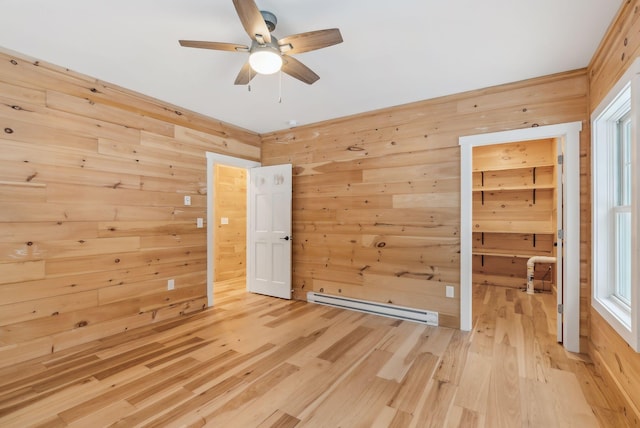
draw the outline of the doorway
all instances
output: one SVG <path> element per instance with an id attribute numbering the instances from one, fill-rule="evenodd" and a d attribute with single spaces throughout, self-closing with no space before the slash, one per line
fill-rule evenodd
<path id="1" fill-rule="evenodd" d="M 215 286 L 216 281 L 227 280 L 229 275 L 244 273 L 243 279 L 247 291 L 288 299 L 292 297 L 291 278 L 291 250 L 292 164 L 287 164 L 262 167 L 258 162 L 207 152 L 207 298 L 209 307 L 214 306 Z M 234 255 L 223 262 L 225 253 Z M 233 245 L 241 247 L 240 257 Z M 243 256 L 247 263 L 240 266 Z M 245 229 L 244 234 L 239 229 L 243 225 Z M 240 241 L 239 236 L 244 236 L 244 242 Z M 228 241 L 231 236 L 234 242 Z"/>
<path id="2" fill-rule="evenodd" d="M 472 327 L 472 306 L 471 301 L 473 276 L 472 272 L 473 244 L 473 148 L 478 147 L 511 143 L 515 141 L 528 141 L 544 139 L 557 139 L 558 145 L 563 151 L 563 172 L 561 176 L 563 192 L 560 205 L 564 206 L 564 216 L 560 216 L 557 234 L 564 238 L 564 259 L 561 282 L 564 286 L 560 292 L 559 301 L 564 303 L 558 306 L 558 319 L 562 321 L 561 335 L 564 347 L 571 352 L 580 352 L 579 330 L 580 318 L 580 277 L 579 273 L 580 217 L 579 197 L 580 191 L 579 160 L 579 139 L 581 128 L 581 122 L 571 123 L 460 137 L 459 141 L 461 148 L 461 258 L 460 282 L 461 329 L 469 331 Z"/>
<path id="3" fill-rule="evenodd" d="M 214 210 L 215 216 L 212 224 L 215 229 L 213 243 L 214 283 L 222 285 L 227 292 L 232 292 L 239 288 L 245 289 L 246 279 L 247 206 L 247 169 L 220 164 L 215 164 L 214 169 L 214 195 Z M 220 287 L 216 287 L 216 293 L 220 293 Z"/>
<path id="4" fill-rule="evenodd" d="M 208 250 L 207 273 L 207 294 L 209 307 L 214 306 L 214 292 L 215 282 L 233 274 L 235 258 L 221 264 L 217 263 L 224 255 L 224 239 L 217 235 L 217 230 L 222 230 L 224 235 L 233 235 L 238 226 L 231 215 L 237 211 L 222 204 L 218 192 L 233 192 L 233 186 L 224 185 L 236 180 L 240 176 L 244 175 L 245 179 L 244 194 L 244 223 L 245 231 L 244 235 L 246 244 L 247 225 L 246 218 L 247 214 L 248 198 L 246 190 L 246 178 L 248 170 L 260 166 L 258 162 L 208 152 L 206 153 L 207 165 L 207 246 Z M 233 197 L 236 205 L 241 203 L 237 195 Z M 222 172 L 223 177 L 220 181 L 217 172 Z M 246 264 L 244 268 L 246 274 Z"/>

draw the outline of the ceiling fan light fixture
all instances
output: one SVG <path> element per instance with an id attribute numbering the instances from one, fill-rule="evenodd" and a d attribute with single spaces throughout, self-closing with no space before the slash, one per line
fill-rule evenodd
<path id="1" fill-rule="evenodd" d="M 233 0 L 233 4 L 244 29 L 251 40 L 251 46 L 230 43 L 190 40 L 179 40 L 179 44 L 184 47 L 249 53 L 249 60 L 244 62 L 234 82 L 235 85 L 247 85 L 258 74 L 273 74 L 280 71 L 306 84 L 311 85 L 321 77 L 291 55 L 312 51 L 344 42 L 339 29 L 335 28 L 305 32 L 287 36 L 279 40 L 270 33 L 276 29 L 277 19 L 273 13 L 259 10 L 254 0 Z"/>
<path id="2" fill-rule="evenodd" d="M 265 46 L 267 47 L 261 47 L 252 51 L 249 58 L 249 63 L 252 69 L 257 73 L 266 75 L 275 73 L 281 69 L 283 62 L 281 54 L 271 47 Z"/>

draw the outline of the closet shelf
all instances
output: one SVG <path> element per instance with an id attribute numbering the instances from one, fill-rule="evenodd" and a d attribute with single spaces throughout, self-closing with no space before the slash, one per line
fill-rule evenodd
<path id="1" fill-rule="evenodd" d="M 550 184 L 532 184 L 528 185 L 506 186 L 493 186 L 475 187 L 471 190 L 474 192 L 489 191 L 509 191 L 543 189 L 554 189 L 556 185 Z"/>
<path id="2" fill-rule="evenodd" d="M 486 224 L 482 227 L 474 227 L 472 231 L 474 233 L 492 233 L 515 234 L 522 234 L 551 235 L 555 235 L 556 231 L 551 229 L 551 225 L 533 225 L 529 222 L 524 221 L 517 225 L 512 225 L 505 222 L 494 222 L 499 224 Z"/>
<path id="3" fill-rule="evenodd" d="M 519 254 L 498 252 L 477 250 L 474 249 L 472 252 L 473 255 L 484 256 L 489 256 L 511 258 L 517 258 L 528 259 L 535 256 L 553 256 L 549 252 L 539 251 L 534 254 L 533 253 L 529 254 Z"/>
<path id="4" fill-rule="evenodd" d="M 473 173 L 488 172 L 496 171 L 515 170 L 524 170 L 534 168 L 550 167 L 554 167 L 556 165 L 552 163 L 541 163 L 533 165 L 532 164 L 519 166 L 508 165 L 491 167 L 487 168 L 475 169 L 472 170 Z"/>

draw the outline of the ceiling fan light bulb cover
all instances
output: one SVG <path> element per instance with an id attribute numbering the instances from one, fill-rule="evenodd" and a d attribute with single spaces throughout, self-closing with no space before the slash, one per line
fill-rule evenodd
<path id="1" fill-rule="evenodd" d="M 281 69 L 283 62 L 281 55 L 272 50 L 268 49 L 269 50 L 258 50 L 252 53 L 249 58 L 249 64 L 254 71 L 260 74 L 273 74 Z"/>

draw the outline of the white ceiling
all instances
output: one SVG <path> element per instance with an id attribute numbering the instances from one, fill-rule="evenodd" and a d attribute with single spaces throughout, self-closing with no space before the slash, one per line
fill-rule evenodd
<path id="1" fill-rule="evenodd" d="M 301 125 L 406 103 L 579 68 L 586 67 L 623 0 L 304 0 L 256 0 L 260 9 L 274 12 L 279 22 L 274 34 L 279 38 L 290 34 L 339 27 L 345 43 L 295 56 L 320 76 L 320 80 L 310 87 L 286 75 L 282 75 L 282 100 L 279 104 L 279 74 L 253 78 L 250 93 L 245 86 L 235 86 L 233 82 L 248 54 L 179 47 L 177 39 L 186 39 L 250 44 L 237 15 L 231 0 L 0 0 L 0 46 L 101 79 L 259 133 L 289 128 L 291 119 Z"/>

